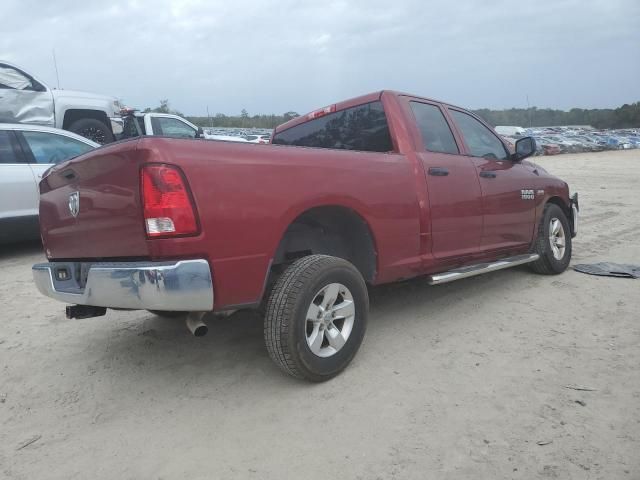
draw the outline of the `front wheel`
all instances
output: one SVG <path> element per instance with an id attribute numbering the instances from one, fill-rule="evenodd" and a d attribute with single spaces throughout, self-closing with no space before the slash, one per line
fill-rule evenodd
<path id="1" fill-rule="evenodd" d="M 572 255 L 572 246 L 571 229 L 565 213 L 557 204 L 549 203 L 545 205 L 541 221 L 538 227 L 537 236 L 534 247 L 534 252 L 541 256 L 538 260 L 530 264 L 531 269 L 537 273 L 546 274 L 558 274 L 564 272 L 568 266 Z"/>
<path id="2" fill-rule="evenodd" d="M 363 277 L 351 263 L 339 258 L 323 255 L 312 255 L 298 260 L 288 267 L 276 282 L 268 299 L 264 327 L 265 342 L 271 358 L 283 371 L 295 377 L 317 382 L 328 380 L 342 371 L 351 362 L 360 346 L 366 329 L 369 301 L 366 287 Z"/>

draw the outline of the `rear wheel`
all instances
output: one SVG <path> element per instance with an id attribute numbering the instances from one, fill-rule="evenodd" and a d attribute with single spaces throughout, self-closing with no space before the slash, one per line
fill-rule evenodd
<path id="1" fill-rule="evenodd" d="M 353 265 L 345 260 L 325 255 L 312 255 L 298 260 L 286 269 L 275 284 L 267 303 L 264 328 L 266 346 L 273 361 L 285 372 L 295 377 L 317 382 L 328 380 L 342 371 L 352 360 L 361 344 L 365 332 L 368 315 L 368 295 L 363 277 Z"/>
<path id="2" fill-rule="evenodd" d="M 546 274 L 559 274 L 566 270 L 570 262 L 572 251 L 572 242 L 570 226 L 566 214 L 557 204 L 549 203 L 545 205 L 541 221 L 539 225 L 534 250 L 541 257 L 536 261 L 531 263 L 529 267 L 537 273 Z"/>
<path id="3" fill-rule="evenodd" d="M 96 142 L 102 145 L 106 143 L 112 142 L 114 138 L 112 133 L 108 126 L 102 121 L 92 118 L 85 118 L 75 121 L 70 125 L 69 130 L 70 131 Z"/>

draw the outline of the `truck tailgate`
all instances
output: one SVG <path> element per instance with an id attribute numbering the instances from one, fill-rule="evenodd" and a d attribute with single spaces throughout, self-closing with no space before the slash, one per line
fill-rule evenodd
<path id="1" fill-rule="evenodd" d="M 149 256 L 141 204 L 139 170 L 143 154 L 137 150 L 138 139 L 104 147 L 52 168 L 40 183 L 40 220 L 43 243 L 48 259 L 143 258 Z"/>

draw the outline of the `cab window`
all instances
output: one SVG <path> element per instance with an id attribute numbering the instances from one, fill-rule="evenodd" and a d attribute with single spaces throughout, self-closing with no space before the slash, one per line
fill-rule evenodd
<path id="1" fill-rule="evenodd" d="M 319 118 L 297 125 L 274 135 L 272 144 L 321 148 L 379 152 L 388 152 L 393 150 L 390 134 L 383 106 L 379 100 L 328 114 Z"/>
<path id="2" fill-rule="evenodd" d="M 425 149 L 432 152 L 455 154 L 460 153 L 451 130 L 444 116 L 439 108 L 434 105 L 411 101 L 410 104 L 412 110 L 422 137 Z"/>
<path id="3" fill-rule="evenodd" d="M 503 144 L 492 132 L 492 131 L 476 119 L 470 115 L 459 111 L 449 109 L 450 112 L 472 156 L 500 160 L 506 160 L 509 155 Z"/>
<path id="4" fill-rule="evenodd" d="M 29 78 L 21 72 L 5 64 L 0 64 L 0 89 L 29 90 L 34 90 L 34 85 L 30 78 Z"/>
<path id="5" fill-rule="evenodd" d="M 151 122 L 152 120 L 153 131 L 155 135 L 159 135 L 178 138 L 196 138 L 197 131 L 182 121 L 173 118 L 163 117 L 152 117 Z"/>

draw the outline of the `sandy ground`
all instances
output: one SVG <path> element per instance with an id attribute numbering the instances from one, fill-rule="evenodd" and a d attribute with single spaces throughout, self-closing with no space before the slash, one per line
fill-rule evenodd
<path id="1" fill-rule="evenodd" d="M 272 364 L 263 345 L 261 319 L 248 313 L 210 320 L 210 335 L 200 339 L 189 336 L 182 322 L 161 319 L 144 312 L 110 313 L 104 318 L 73 321 L 64 319 L 63 305 L 39 295 L 32 284 L 30 266 L 44 259 L 38 245 L 0 250 L 0 297 L 3 307 L 0 324 L 0 478 L 21 479 L 288 479 L 402 479 L 435 478 L 468 479 L 640 479 L 640 280 L 591 277 L 570 270 L 557 277 L 538 276 L 521 267 L 433 288 L 420 280 L 374 289 L 368 335 L 354 363 L 340 377 L 321 385 L 304 384 L 280 373 Z M 580 194 L 582 211 L 581 232 L 574 245 L 574 262 L 614 261 L 640 264 L 640 151 L 546 157 L 536 161 L 563 178 Z M 567 385 L 587 386 L 594 391 L 572 390 Z"/>

